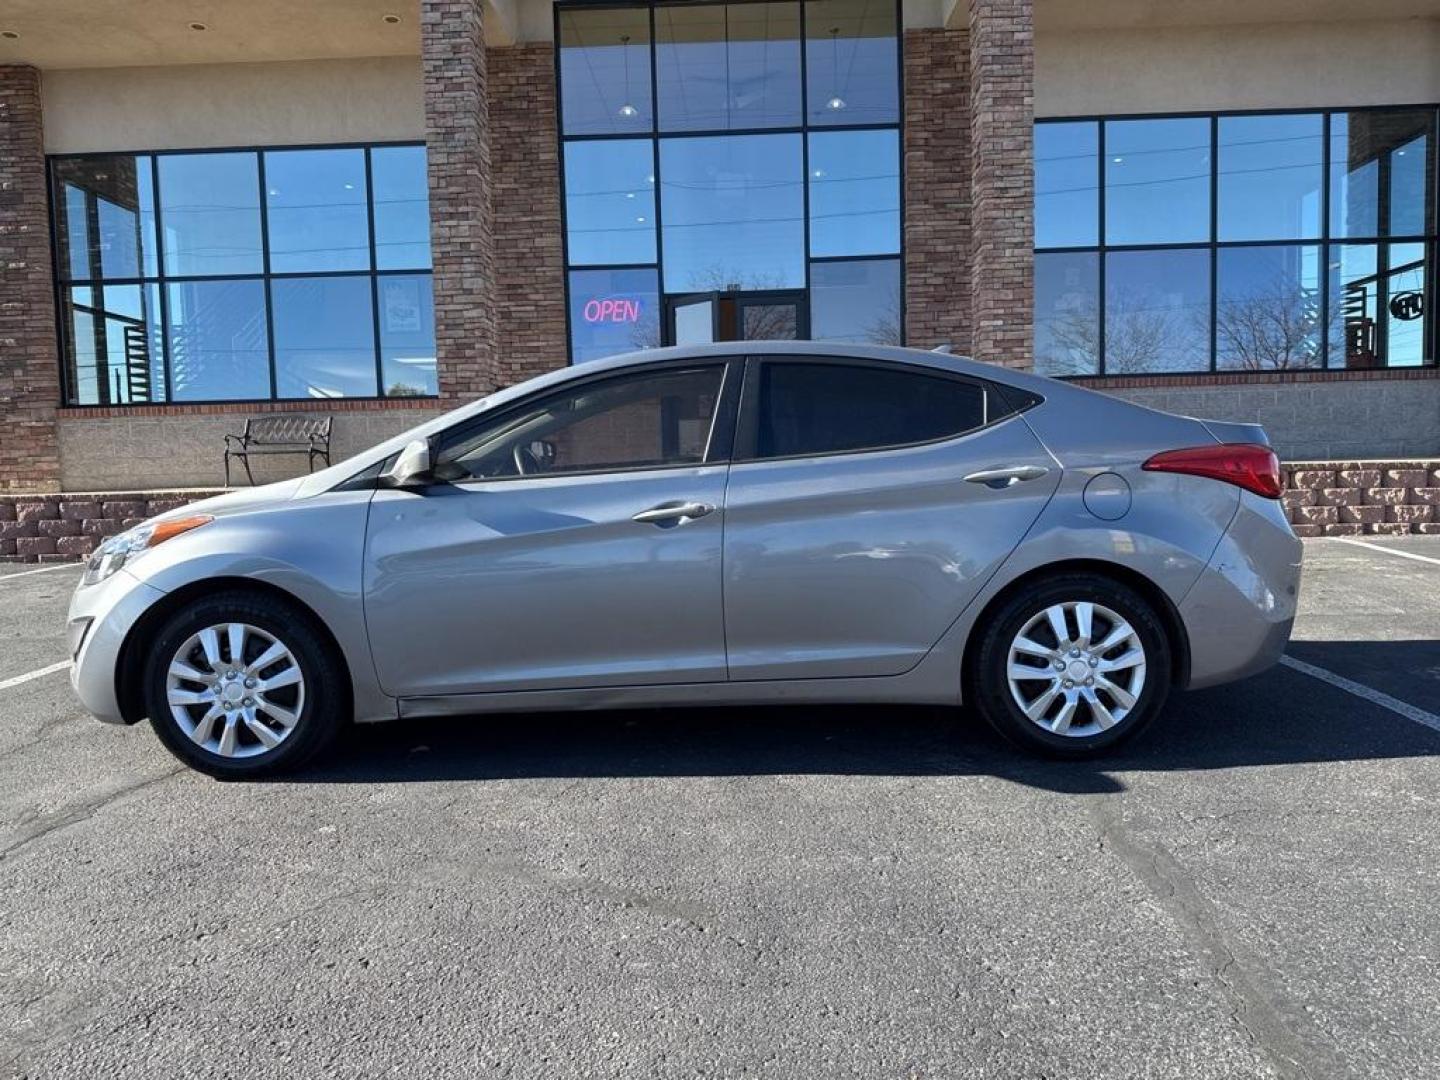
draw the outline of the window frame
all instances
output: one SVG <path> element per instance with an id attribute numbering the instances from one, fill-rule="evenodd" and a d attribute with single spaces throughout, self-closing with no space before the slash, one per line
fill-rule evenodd
<path id="1" fill-rule="evenodd" d="M 825 354 L 760 353 L 747 356 L 731 465 L 802 461 L 864 456 L 918 448 L 939 446 L 964 440 L 1008 422 L 1044 400 L 1041 396 L 1023 390 L 1024 400 L 1012 401 L 1001 385 L 989 380 L 949 370 L 899 361 Z M 763 366 L 778 364 L 865 368 L 925 378 L 937 378 L 978 388 L 983 394 L 983 421 L 979 426 L 934 438 L 859 448 L 784 455 L 762 456 L 758 454 L 760 402 Z"/>
<path id="2" fill-rule="evenodd" d="M 56 319 L 56 344 L 60 369 L 58 406 L 70 410 L 129 409 L 223 405 L 306 405 L 320 409 L 330 402 L 432 402 L 438 400 L 440 387 L 435 394 L 386 397 L 380 337 L 380 278 L 396 276 L 434 276 L 434 252 L 428 267 L 380 269 L 376 253 L 374 189 L 370 151 L 396 147 L 428 148 L 424 139 L 321 143 L 238 145 L 191 148 L 133 149 L 54 154 L 45 156 L 52 277 L 52 298 Z M 365 158 L 366 208 L 369 268 L 338 271 L 271 271 L 264 153 L 307 150 L 363 150 Z M 375 356 L 376 394 L 332 399 L 278 397 L 271 280 L 307 277 L 368 277 L 371 282 L 371 329 Z M 241 274 L 173 275 L 165 273 L 162 194 L 158 183 L 160 158 L 248 152 L 255 156 L 257 171 L 262 261 L 260 272 Z M 170 393 L 172 379 L 168 285 L 208 281 L 259 281 L 263 283 L 270 390 L 267 397 L 174 400 Z M 71 278 L 62 275 L 59 200 L 63 194 L 54 165 L 63 161 L 137 158 L 148 157 L 154 201 L 153 214 L 155 275 L 109 278 Z M 159 285 L 162 365 L 165 380 L 166 398 L 144 402 L 72 402 L 74 390 L 68 364 L 69 327 L 65 316 L 67 290 L 78 287 L 143 286 Z M 138 265 L 144 269 L 144 253 L 138 253 Z"/>
<path id="3" fill-rule="evenodd" d="M 429 437 L 431 460 L 438 463 L 446 450 L 481 430 L 494 424 L 502 425 L 547 399 L 574 394 L 594 384 L 666 372 L 720 368 L 721 378 L 702 461 L 569 470 L 563 472 L 491 477 L 472 477 L 450 481 L 436 481 L 426 487 L 444 486 L 465 487 L 473 485 L 543 481 L 558 483 L 575 478 L 706 468 L 730 464 L 745 363 L 744 356 L 719 355 L 667 359 L 609 369 L 565 380 L 559 384 L 538 389 L 494 411 L 484 411 Z"/>
<path id="4" fill-rule="evenodd" d="M 559 162 L 559 198 L 565 318 L 565 356 L 568 367 L 590 362 L 574 360 L 571 273 L 577 270 L 654 270 L 659 287 L 659 306 L 666 308 L 665 272 L 660 141 L 725 136 L 792 134 L 801 137 L 803 272 L 803 318 L 808 332 L 812 266 L 817 263 L 894 260 L 899 278 L 898 313 L 901 346 L 905 344 L 907 299 L 906 222 L 906 78 L 904 58 L 905 21 L 902 0 L 890 0 L 895 10 L 896 114 L 894 121 L 833 125 L 812 125 L 808 117 L 808 2 L 800 0 L 800 124 L 782 127 L 689 130 L 668 132 L 661 130 L 656 63 L 655 8 L 690 2 L 721 3 L 766 2 L 761 0 L 557 0 L 552 6 L 553 69 L 556 86 L 555 140 Z M 898 135 L 897 181 L 899 196 L 898 250 L 886 254 L 815 256 L 811 252 L 809 135 L 813 132 L 839 132 L 893 129 Z M 629 9 L 649 11 L 651 117 L 648 128 L 631 132 L 566 134 L 563 104 L 561 18 L 568 10 Z M 652 174 L 655 178 L 653 223 L 656 243 L 656 261 L 642 264 L 611 263 L 583 265 L 571 264 L 567 196 L 564 171 L 565 147 L 569 142 L 635 139 L 649 139 L 652 146 Z M 661 324 L 661 347 L 666 343 L 667 327 Z"/>
<path id="5" fill-rule="evenodd" d="M 1216 374 L 1229 378 L 1301 375 L 1322 378 L 1360 370 L 1381 372 L 1435 369 L 1440 363 L 1440 232 L 1440 101 L 1390 104 L 1313 106 L 1309 107 L 1059 115 L 1036 117 L 1034 125 L 1089 123 L 1096 124 L 1096 196 L 1098 207 L 1098 227 L 1096 244 L 1032 247 L 1032 258 L 1055 254 L 1093 254 L 1098 256 L 1097 287 L 1097 354 L 1095 370 L 1082 374 L 1058 374 L 1053 377 L 1077 381 L 1114 378 L 1143 381 Z M 1391 365 L 1361 369 L 1330 366 L 1333 315 L 1326 283 L 1322 280 L 1318 296 L 1322 306 L 1320 347 L 1316 367 L 1256 370 L 1219 367 L 1217 317 L 1219 251 L 1223 249 L 1301 246 L 1318 246 L 1323 264 L 1328 264 L 1332 250 L 1350 243 L 1384 246 L 1398 242 L 1420 244 L 1433 271 L 1426 286 L 1425 334 L 1422 365 Z M 1187 243 L 1107 244 L 1105 231 L 1106 121 L 1208 119 L 1210 131 L 1210 226 L 1207 240 Z M 1321 115 L 1321 227 L 1318 237 L 1219 241 L 1219 125 L 1224 118 L 1287 115 Z M 1166 372 L 1112 372 L 1106 370 L 1107 255 L 1117 252 L 1202 250 L 1208 255 L 1210 290 L 1208 363 L 1206 367 Z M 1427 211 L 1433 232 L 1385 235 L 1384 222 L 1377 223 L 1382 235 L 1353 237 L 1334 234 L 1331 221 L 1332 119 L 1336 114 L 1430 112 L 1429 130 L 1431 163 L 1427 176 Z"/>

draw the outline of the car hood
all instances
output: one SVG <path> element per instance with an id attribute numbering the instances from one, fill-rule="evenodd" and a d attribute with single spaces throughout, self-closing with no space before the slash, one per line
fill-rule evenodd
<path id="1" fill-rule="evenodd" d="M 171 519 L 201 513 L 223 516 L 286 502 L 295 497 L 302 485 L 304 477 L 276 482 L 253 488 L 243 489 L 189 503 L 179 508 L 157 516 L 156 520 Z"/>

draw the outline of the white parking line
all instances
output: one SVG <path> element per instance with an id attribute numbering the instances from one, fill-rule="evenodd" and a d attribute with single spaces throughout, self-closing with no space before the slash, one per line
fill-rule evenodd
<path id="1" fill-rule="evenodd" d="M 1287 656 L 1281 656 L 1281 664 L 1334 686 L 1428 728 L 1440 733 L 1440 717 L 1381 692 L 1327 670 Z"/>
<path id="2" fill-rule="evenodd" d="M 67 660 L 44 667 L 0 682 L 0 691 L 5 690 L 59 671 L 68 669 L 72 662 Z"/>
<path id="3" fill-rule="evenodd" d="M 1334 537 L 1338 542 L 1365 548 L 1395 556 L 1428 563 L 1440 566 L 1440 558 L 1432 557 L 1386 547 L 1374 543 L 1339 537 Z"/>
<path id="4" fill-rule="evenodd" d="M 17 573 L 0 575 L 0 583 L 18 578 L 26 577 L 31 575 L 52 572 L 58 570 L 74 569 L 82 567 L 83 563 L 62 563 Z"/>

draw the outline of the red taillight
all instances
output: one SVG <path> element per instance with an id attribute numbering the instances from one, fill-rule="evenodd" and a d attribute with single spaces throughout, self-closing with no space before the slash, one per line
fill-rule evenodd
<path id="1" fill-rule="evenodd" d="M 1267 498 L 1278 499 L 1283 487 L 1278 457 L 1269 446 L 1246 443 L 1228 443 L 1166 451 L 1155 455 L 1143 464 L 1144 470 L 1186 474 L 1210 478 L 1234 484 Z"/>

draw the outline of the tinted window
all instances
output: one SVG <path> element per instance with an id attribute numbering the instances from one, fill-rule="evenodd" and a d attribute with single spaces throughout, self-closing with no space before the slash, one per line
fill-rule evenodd
<path id="1" fill-rule="evenodd" d="M 1209 252 L 1196 249 L 1110 252 L 1106 258 L 1104 371 L 1115 374 L 1194 371 L 1209 367 L 1211 309 L 1210 305 Z"/>
<path id="2" fill-rule="evenodd" d="M 408 397 L 438 394 L 433 305 L 432 278 L 425 274 L 411 275 L 385 275 L 378 279 L 379 324 L 382 365 L 382 393 L 388 397 Z"/>
<path id="3" fill-rule="evenodd" d="M 1184 243 L 1210 239 L 1210 120 L 1185 118 L 1106 122 L 1105 129 L 1106 151 L 1105 172 L 1106 240 L 1111 244 Z"/>
<path id="4" fill-rule="evenodd" d="M 377 267 L 381 269 L 430 268 L 428 193 L 426 169 L 426 149 L 422 146 L 378 147 L 371 152 L 371 171 L 376 257 Z"/>
<path id="5" fill-rule="evenodd" d="M 646 8 L 602 8 L 582 11 L 572 7 L 560 12 L 561 107 L 565 134 L 645 133 L 651 131 L 650 15 Z"/>
<path id="6" fill-rule="evenodd" d="M 600 140 L 568 143 L 564 148 L 566 216 L 570 261 L 576 265 L 610 265 L 654 263 L 656 256 L 654 213 L 654 165 L 652 140 Z"/>
<path id="7" fill-rule="evenodd" d="M 1037 247 L 1067 247 L 1092 245 L 1098 242 L 1098 124 L 1091 122 L 1043 123 L 1035 127 L 1035 243 Z"/>
<path id="8" fill-rule="evenodd" d="M 264 156 L 266 188 L 267 222 L 271 270 L 276 273 L 368 269 L 370 265 L 368 217 L 364 151 L 359 149 L 267 152 Z"/>
<path id="9" fill-rule="evenodd" d="M 1321 248 L 1311 245 L 1264 245 L 1220 249 L 1217 255 L 1217 290 L 1215 315 L 1217 367 L 1236 370 L 1287 370 L 1322 366 L 1322 342 Z"/>
<path id="10" fill-rule="evenodd" d="M 189 155 L 164 155 L 159 158 L 160 190 L 164 229 L 165 273 L 174 276 L 191 276 L 258 273 L 263 269 L 257 156 L 252 153 L 205 153 Z"/>
<path id="11" fill-rule="evenodd" d="M 898 118 L 898 52 L 896 42 L 896 5 L 888 0 L 811 0 L 806 9 L 808 118 L 811 125 L 845 125 L 895 122 Z"/>
<path id="12" fill-rule="evenodd" d="M 1323 182 L 1323 117 L 1316 114 L 1221 117 L 1218 122 L 1218 226 L 1221 240 L 1253 240 L 1319 237 Z"/>
<path id="13" fill-rule="evenodd" d="M 768 363 L 762 366 L 757 423 L 757 456 L 763 458 L 872 449 L 941 439 L 983 426 L 986 420 L 985 392 L 981 385 L 909 371 L 865 365 L 798 363 Z"/>
<path id="14" fill-rule="evenodd" d="M 702 463 L 724 371 L 720 364 L 697 368 L 638 373 L 592 382 L 539 399 L 464 434 L 440 455 L 439 475 L 481 479 Z"/>
<path id="15" fill-rule="evenodd" d="M 665 287 L 668 292 L 804 287 L 805 232 L 803 152 L 799 134 L 671 138 L 660 142 Z"/>
<path id="16" fill-rule="evenodd" d="M 356 396 L 377 396 L 377 378 L 371 310 L 371 282 L 368 276 L 287 278 L 274 281 L 271 288 L 277 394 L 283 398 L 329 399 Z"/>
<path id="17" fill-rule="evenodd" d="M 901 344 L 900 308 L 900 265 L 897 259 L 865 260 L 846 260 L 831 262 L 812 262 L 811 267 L 810 319 L 811 339 L 820 340 L 897 345 Z"/>
<path id="18" fill-rule="evenodd" d="M 170 348 L 172 400 L 181 401 L 244 400 L 271 396 L 264 282 L 257 280 L 176 282 L 168 285 L 166 330 Z"/>
<path id="19" fill-rule="evenodd" d="M 657 7 L 655 64 L 661 131 L 747 129 L 798 125 L 800 121 L 800 12 L 798 3 L 744 3 L 725 5 L 713 4 Z"/>
<path id="20" fill-rule="evenodd" d="M 1035 369 L 1037 373 L 1054 376 L 1093 375 L 1099 371 L 1099 254 L 1092 252 L 1075 253 L 1049 253 L 1037 255 L 1034 268 L 1035 326 Z"/>
<path id="21" fill-rule="evenodd" d="M 60 248 L 58 262 L 62 276 L 76 279 L 149 277 L 157 274 L 152 169 L 152 160 L 149 156 L 99 155 L 93 157 L 58 159 L 53 170 L 62 195 L 56 200 L 57 241 Z M 91 237 L 92 214 L 97 233 Z"/>
<path id="22" fill-rule="evenodd" d="M 1330 115 L 1330 225 L 1332 237 L 1359 237 L 1398 236 L 1429 231 L 1433 221 L 1426 193 L 1426 178 L 1431 166 L 1434 119 L 1433 110 L 1406 111 L 1363 111 Z"/>
<path id="23" fill-rule="evenodd" d="M 660 308 L 657 271 L 648 269 L 578 270 L 570 273 L 571 360 L 577 363 L 660 345 Z"/>
<path id="24" fill-rule="evenodd" d="M 900 245 L 899 134 L 894 130 L 844 132 L 818 132 L 809 135 L 810 233 L 811 255 L 817 257 L 898 253 Z"/>

